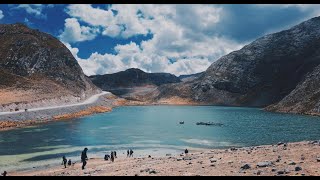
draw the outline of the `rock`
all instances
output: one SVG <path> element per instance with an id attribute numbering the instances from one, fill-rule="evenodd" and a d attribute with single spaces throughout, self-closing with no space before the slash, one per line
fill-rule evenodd
<path id="1" fill-rule="evenodd" d="M 172 156 L 172 154 L 166 154 L 166 156 Z"/>
<path id="2" fill-rule="evenodd" d="M 277 170 L 278 169 L 272 168 L 271 172 L 276 172 Z"/>
<path id="3" fill-rule="evenodd" d="M 295 171 L 301 171 L 303 169 L 301 167 L 297 166 L 296 168 L 295 166 Z"/>
<path id="4" fill-rule="evenodd" d="M 182 161 L 184 159 L 178 158 L 177 157 L 177 161 Z"/>
<path id="5" fill-rule="evenodd" d="M 259 175 L 263 174 L 262 173 L 262 171 L 258 170 L 256 174 Z"/>
<path id="6" fill-rule="evenodd" d="M 277 145 L 279 146 L 285 144 L 283 142 L 279 142 Z"/>
<path id="7" fill-rule="evenodd" d="M 217 159 L 210 159 L 210 162 L 213 163 L 217 162 Z"/>
<path id="8" fill-rule="evenodd" d="M 135 176 L 139 176 L 139 174 L 135 174 Z"/>
<path id="9" fill-rule="evenodd" d="M 285 170 L 281 170 L 277 172 L 278 175 L 289 174 L 291 172 L 287 169 L 283 169 Z"/>
<path id="10" fill-rule="evenodd" d="M 188 160 L 192 160 L 194 158 L 188 157 L 184 157 L 183 160 L 187 161 Z"/>
<path id="11" fill-rule="evenodd" d="M 320 163 L 320 157 L 319 157 L 316 159 L 318 163 L 319 161 Z"/>
<path id="12" fill-rule="evenodd" d="M 140 173 L 147 172 L 149 172 L 151 170 L 148 168 L 144 170 L 140 170 Z"/>
<path id="13" fill-rule="evenodd" d="M 150 174 L 156 174 L 158 173 L 154 170 L 150 170 L 149 173 Z"/>
<path id="14" fill-rule="evenodd" d="M 246 164 L 242 166 L 241 169 L 242 170 L 252 169 L 250 168 L 252 167 L 248 164 Z"/>
<path id="15" fill-rule="evenodd" d="M 289 165 L 296 165 L 296 163 L 294 162 L 289 162 L 288 166 Z"/>
<path id="16" fill-rule="evenodd" d="M 257 167 L 261 167 L 259 168 L 264 167 L 268 167 L 273 165 L 273 163 L 269 161 L 265 161 L 267 162 L 259 162 L 257 165 Z"/>

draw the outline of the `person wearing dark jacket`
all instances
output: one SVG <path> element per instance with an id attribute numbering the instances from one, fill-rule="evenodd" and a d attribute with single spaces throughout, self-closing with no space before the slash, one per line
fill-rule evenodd
<path id="1" fill-rule="evenodd" d="M 3 176 L 7 176 L 7 172 L 5 171 L 1 174 Z"/>
<path id="2" fill-rule="evenodd" d="M 66 164 L 67 166 L 67 159 L 64 155 L 62 158 L 63 162 L 62 160 L 62 166 L 63 164 L 65 168 L 67 168 Z"/>
<path id="3" fill-rule="evenodd" d="M 82 168 L 83 171 L 84 169 L 87 164 L 88 156 L 87 158 L 87 153 L 88 149 L 86 148 L 82 151 L 81 158 L 81 162 L 83 163 Z"/>

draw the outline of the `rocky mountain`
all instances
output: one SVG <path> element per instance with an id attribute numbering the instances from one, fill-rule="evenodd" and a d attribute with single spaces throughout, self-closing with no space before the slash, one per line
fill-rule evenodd
<path id="1" fill-rule="evenodd" d="M 16 106 L 23 108 L 27 104 L 42 105 L 47 101 L 55 99 L 52 103 L 63 103 L 60 101 L 79 101 L 100 91 L 84 74 L 81 68 L 69 50 L 59 40 L 48 34 L 29 28 L 22 24 L 14 24 L 6 25 L 2 24 L 0 27 L 0 89 L 0 109 L 7 110 Z"/>
<path id="2" fill-rule="evenodd" d="M 156 100 L 169 99 L 174 97 L 191 100 L 198 103 L 205 104 L 214 104 L 244 106 L 265 107 L 277 103 L 279 103 L 268 108 L 275 111 L 280 110 L 304 113 L 318 106 L 319 98 L 318 91 L 320 90 L 317 86 L 320 60 L 320 17 L 316 17 L 284 31 L 264 36 L 238 50 L 224 56 L 212 64 L 203 75 L 193 81 L 172 85 L 165 85 L 148 95 Z"/>
<path id="3" fill-rule="evenodd" d="M 186 75 L 181 75 L 180 74 L 179 79 L 184 82 L 186 81 L 190 81 L 195 80 L 195 79 L 200 77 L 200 76 L 204 74 L 203 72 L 194 74 Z"/>
<path id="4" fill-rule="evenodd" d="M 91 76 L 89 77 L 95 85 L 104 90 L 109 91 L 117 95 L 121 96 L 127 94 L 132 94 L 133 92 L 137 92 L 137 90 L 144 92 L 150 89 L 153 89 L 159 86 L 165 84 L 182 82 L 179 78 L 174 75 L 166 73 L 147 73 L 139 69 L 132 68 L 125 71 L 120 72 L 112 74 L 100 75 Z"/>

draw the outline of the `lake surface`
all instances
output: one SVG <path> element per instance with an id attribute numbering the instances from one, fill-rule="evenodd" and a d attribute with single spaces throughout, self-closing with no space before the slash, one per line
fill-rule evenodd
<path id="1" fill-rule="evenodd" d="M 88 157 L 101 157 L 112 150 L 116 150 L 120 156 L 124 156 L 127 149 L 132 148 L 138 156 L 152 155 L 179 154 L 186 148 L 192 149 L 203 148 L 224 148 L 274 144 L 278 142 L 294 142 L 306 140 L 320 140 L 320 118 L 316 117 L 271 113 L 255 108 L 221 107 L 201 106 L 144 106 L 140 107 L 123 107 L 114 109 L 112 113 L 99 114 L 67 121 L 60 121 L 39 126 L 0 132 L 0 171 L 7 170 L 28 169 L 34 167 L 46 167 L 50 165 L 58 165 L 63 154 L 75 161 L 79 161 L 79 155 L 85 146 L 89 148 Z M 195 125 L 200 121 L 209 122 L 224 123 L 222 127 L 200 126 Z M 184 121 L 186 124 L 180 125 L 180 121 Z"/>

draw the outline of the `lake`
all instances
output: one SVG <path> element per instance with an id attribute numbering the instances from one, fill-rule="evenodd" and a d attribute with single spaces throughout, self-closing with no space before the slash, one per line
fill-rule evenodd
<path id="1" fill-rule="evenodd" d="M 105 153 L 115 150 L 123 157 L 127 149 L 133 149 L 136 156 L 175 154 L 181 153 L 185 148 L 194 149 L 225 148 L 275 144 L 279 142 L 294 142 L 308 140 L 320 140 L 320 118 L 316 117 L 266 112 L 260 109 L 252 108 L 207 106 L 136 106 L 134 107 L 123 107 L 117 108 L 112 112 L 85 117 L 72 120 L 55 122 L 37 126 L 8 131 L 0 132 L 0 171 L 29 169 L 35 167 L 46 167 L 50 165 L 59 165 L 62 154 L 79 162 L 79 155 L 85 146 L 89 148 L 88 157 L 103 157 Z M 224 126 L 197 126 L 196 122 L 209 122 L 222 123 Z M 178 124 L 183 120 L 186 124 Z"/>

